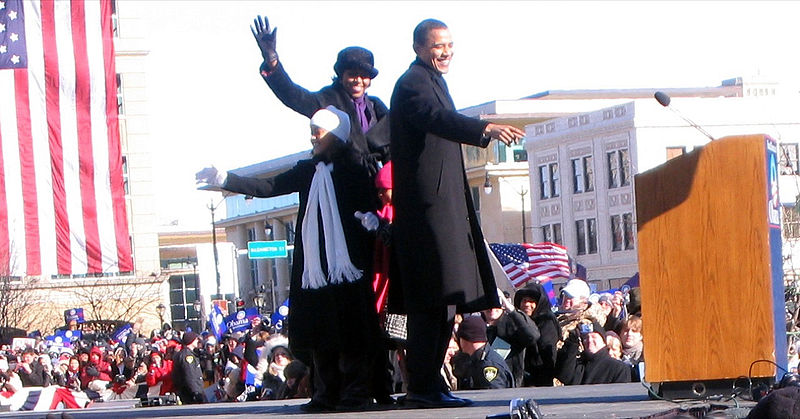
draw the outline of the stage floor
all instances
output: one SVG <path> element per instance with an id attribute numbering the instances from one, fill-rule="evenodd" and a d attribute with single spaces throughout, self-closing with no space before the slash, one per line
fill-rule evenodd
<path id="1" fill-rule="evenodd" d="M 379 411 L 336 413 L 309 415 L 300 411 L 299 406 L 309 399 L 209 404 L 204 405 L 134 408 L 135 401 L 117 401 L 109 403 L 97 403 L 88 409 L 79 409 L 66 411 L 74 418 L 96 418 L 100 419 L 160 417 L 214 417 L 219 418 L 248 417 L 252 415 L 300 418 L 310 417 L 327 418 L 362 418 L 379 419 L 402 418 L 429 418 L 434 419 L 457 418 L 484 418 L 488 415 L 507 413 L 510 400 L 516 398 L 534 398 L 546 418 L 638 418 L 666 412 L 681 407 L 703 406 L 702 402 L 676 403 L 649 399 L 645 388 L 639 383 L 540 388 L 522 388 L 497 390 L 459 391 L 457 395 L 475 400 L 475 405 L 465 408 L 443 409 L 402 409 Z M 45 412 L 9 412 L 0 414 L 0 418 L 7 417 L 43 417 Z M 740 408 L 751 408 L 755 403 L 747 401 L 739 401 Z M 728 402 L 723 404 L 733 407 L 735 402 Z"/>

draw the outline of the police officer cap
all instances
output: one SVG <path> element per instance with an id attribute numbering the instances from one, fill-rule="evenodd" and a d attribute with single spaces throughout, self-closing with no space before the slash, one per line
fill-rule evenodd
<path id="1" fill-rule="evenodd" d="M 198 334 L 192 331 L 188 331 L 183 334 L 181 341 L 181 343 L 185 346 L 190 344 L 198 338 L 199 336 Z"/>
<path id="2" fill-rule="evenodd" d="M 487 329 L 486 324 L 481 316 L 470 316 L 463 319 L 458 328 L 457 337 L 464 339 L 470 342 L 487 342 L 487 337 L 486 331 Z"/>

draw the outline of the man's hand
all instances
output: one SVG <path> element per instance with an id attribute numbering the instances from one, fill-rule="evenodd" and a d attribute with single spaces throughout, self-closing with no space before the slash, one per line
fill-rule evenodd
<path id="1" fill-rule="evenodd" d="M 513 303 L 510 299 L 506 297 L 503 291 L 498 288 L 497 289 L 498 297 L 500 301 L 501 305 L 501 306 L 505 311 L 510 312 L 514 312 L 515 308 Z"/>
<path id="2" fill-rule="evenodd" d="M 355 217 L 360 220 L 363 227 L 368 231 L 375 231 L 379 227 L 380 223 L 377 215 L 371 212 L 363 213 L 357 210 L 354 214 Z"/>
<path id="3" fill-rule="evenodd" d="M 277 29 L 273 28 L 271 32 L 270 29 L 268 19 L 259 15 L 258 17 L 254 19 L 254 25 L 251 26 L 251 31 L 261 51 L 262 57 L 272 70 L 277 65 L 278 57 L 276 50 L 276 37 Z"/>
<path id="4" fill-rule="evenodd" d="M 212 186 L 221 187 L 225 183 L 227 176 L 227 172 L 218 170 L 214 166 L 203 168 L 203 169 L 196 173 L 196 184 L 206 184 Z"/>
<path id="5" fill-rule="evenodd" d="M 515 144 L 526 135 L 523 131 L 513 126 L 489 123 L 484 130 L 484 136 L 500 141 L 507 145 Z"/>

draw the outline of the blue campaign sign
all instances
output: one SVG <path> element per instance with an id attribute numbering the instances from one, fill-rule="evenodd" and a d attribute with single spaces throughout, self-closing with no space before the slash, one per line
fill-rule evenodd
<path id="1" fill-rule="evenodd" d="M 243 332 L 251 328 L 250 320 L 255 317 L 259 317 L 258 308 L 253 307 L 233 313 L 225 318 L 225 323 L 226 329 L 230 332 Z"/>
<path id="2" fill-rule="evenodd" d="M 286 257 L 288 255 L 287 246 L 287 240 L 276 240 L 274 241 L 254 241 L 248 242 L 248 255 L 249 259 L 260 259 Z"/>

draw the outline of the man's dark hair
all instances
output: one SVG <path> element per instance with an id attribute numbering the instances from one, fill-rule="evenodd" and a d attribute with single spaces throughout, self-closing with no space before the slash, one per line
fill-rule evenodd
<path id="1" fill-rule="evenodd" d="M 414 45 L 424 45 L 427 41 L 428 34 L 433 30 L 438 29 L 446 29 L 448 28 L 446 24 L 438 20 L 434 19 L 425 19 L 416 26 L 413 33 L 413 39 Z"/>

